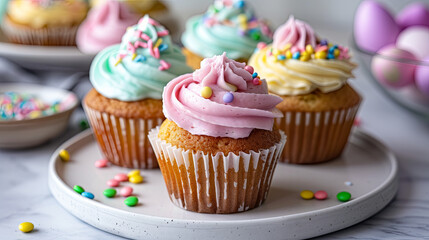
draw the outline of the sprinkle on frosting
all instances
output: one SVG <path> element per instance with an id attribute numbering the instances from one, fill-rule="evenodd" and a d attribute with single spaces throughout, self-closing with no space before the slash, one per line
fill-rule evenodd
<path id="1" fill-rule="evenodd" d="M 261 84 L 254 86 L 252 75 L 249 71 L 250 67 L 246 67 L 246 63 L 240 63 L 227 58 L 225 54 L 202 60 L 201 67 L 192 74 L 185 74 L 174 79 L 165 87 L 163 95 L 163 107 L 164 115 L 180 127 L 195 135 L 204 135 L 216 137 L 244 138 L 249 136 L 252 130 L 256 128 L 259 129 L 271 130 L 274 122 L 274 118 L 282 116 L 274 107 L 283 100 L 276 96 L 268 94 L 268 90 L 265 80 L 261 80 Z M 230 86 L 234 86 L 232 90 Z"/>

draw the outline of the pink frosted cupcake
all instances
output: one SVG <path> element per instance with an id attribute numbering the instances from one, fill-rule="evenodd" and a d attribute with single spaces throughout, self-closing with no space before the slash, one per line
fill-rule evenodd
<path id="1" fill-rule="evenodd" d="M 140 16 L 132 12 L 127 4 L 116 0 L 109 0 L 90 10 L 88 17 L 79 28 L 76 41 L 78 47 L 82 52 L 90 54 L 96 53 L 109 46 L 120 43 L 123 36 L 129 26 L 136 24 Z"/>
<path id="2" fill-rule="evenodd" d="M 282 116 L 275 107 L 282 99 L 269 94 L 265 80 L 252 76 L 253 72 L 251 67 L 227 58 L 224 54 L 203 60 L 200 69 L 191 74 L 185 74 L 174 79 L 165 87 L 163 95 L 163 110 L 167 120 L 159 127 L 149 132 L 149 137 L 160 166 L 171 201 L 179 207 L 190 211 L 206 213 L 234 213 L 248 210 L 260 206 L 267 197 L 275 167 L 282 151 L 286 138 L 283 132 L 273 127 L 274 118 Z"/>

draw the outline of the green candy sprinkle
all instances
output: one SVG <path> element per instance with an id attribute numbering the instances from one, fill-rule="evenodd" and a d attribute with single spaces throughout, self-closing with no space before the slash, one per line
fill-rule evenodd
<path id="1" fill-rule="evenodd" d="M 81 120 L 79 124 L 79 125 L 82 131 L 83 130 L 90 128 L 89 127 L 88 121 L 86 120 Z"/>
<path id="2" fill-rule="evenodd" d="M 73 190 L 78 193 L 80 194 L 84 192 L 85 191 L 82 187 L 78 185 L 74 185 Z"/>
<path id="3" fill-rule="evenodd" d="M 351 198 L 351 194 L 348 192 L 341 192 L 337 194 L 337 199 L 342 202 L 346 202 L 350 200 Z"/>
<path id="4" fill-rule="evenodd" d="M 256 40 L 260 40 L 261 36 L 261 33 L 259 32 L 253 32 L 252 31 L 251 36 L 252 39 L 258 41 Z"/>
<path id="5" fill-rule="evenodd" d="M 116 193 L 116 190 L 111 188 L 104 190 L 103 194 L 105 194 L 103 195 L 109 198 L 111 198 L 115 197 Z"/>
<path id="6" fill-rule="evenodd" d="M 124 201 L 125 204 L 130 207 L 136 206 L 138 203 L 138 198 L 134 196 L 129 196 L 131 197 L 127 197 Z"/>

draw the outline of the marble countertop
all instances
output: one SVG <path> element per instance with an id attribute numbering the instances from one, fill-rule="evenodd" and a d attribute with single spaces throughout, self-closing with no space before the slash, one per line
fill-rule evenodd
<path id="1" fill-rule="evenodd" d="M 393 202 L 380 212 L 372 217 L 356 225 L 343 230 L 320 237 L 318 239 L 418 239 L 429 238 L 429 121 L 424 121 L 396 105 L 383 95 L 370 79 L 362 67 L 355 71 L 356 79 L 352 81 L 352 85 L 363 95 L 364 101 L 358 115 L 362 122 L 361 128 L 381 140 L 396 154 L 399 164 L 399 191 Z M 21 150 L 0 150 L 0 239 L 118 239 L 118 237 L 99 230 L 79 220 L 62 208 L 52 196 L 48 188 L 48 165 L 50 157 L 54 150 L 65 141 L 80 131 L 79 123 L 84 117 L 83 111 L 79 108 L 74 114 L 67 130 L 63 135 L 52 141 L 36 148 Z M 36 230 L 30 234 L 23 234 L 18 229 L 18 224 L 27 221 L 34 223 Z"/>

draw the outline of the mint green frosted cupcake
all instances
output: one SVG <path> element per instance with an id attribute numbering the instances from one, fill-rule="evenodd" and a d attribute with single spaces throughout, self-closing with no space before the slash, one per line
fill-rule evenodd
<path id="1" fill-rule="evenodd" d="M 245 0 L 215 0 L 213 5 L 210 6 L 207 12 L 202 15 L 195 16 L 189 19 L 186 25 L 186 31 L 182 34 L 183 51 L 187 58 L 188 64 L 195 69 L 199 68 L 199 65 L 202 59 L 219 55 L 226 52 L 228 58 L 243 62 L 247 62 L 259 42 L 271 43 L 272 39 L 272 33 L 267 24 L 256 17 L 253 10 Z"/>
<path id="2" fill-rule="evenodd" d="M 90 80 L 94 87 L 87 95 L 83 102 L 84 107 L 102 152 L 111 163 L 124 167 L 133 168 L 158 168 L 156 158 L 146 136 L 150 130 L 160 124 L 164 119 L 161 99 L 164 86 L 175 77 L 193 71 L 186 64 L 185 57 L 181 52 L 180 48 L 172 43 L 169 33 L 164 27 L 146 15 L 138 24 L 129 28 L 123 37 L 121 45 L 115 45 L 105 49 L 96 56 L 91 66 L 90 73 Z"/>

